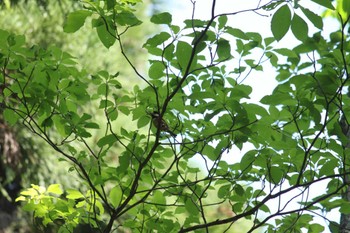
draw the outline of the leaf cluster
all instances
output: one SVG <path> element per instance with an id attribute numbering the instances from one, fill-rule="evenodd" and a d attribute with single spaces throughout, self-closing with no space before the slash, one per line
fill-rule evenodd
<path id="1" fill-rule="evenodd" d="M 78 173 L 88 189 L 87 196 L 76 190 L 68 192 L 67 202 L 81 198 L 90 205 L 87 214 L 94 214 L 91 224 L 105 232 L 117 230 L 172 232 L 208 231 L 218 226 L 224 226 L 227 232 L 239 219 L 251 220 L 248 232 L 267 226 L 267 232 L 273 232 L 277 229 L 292 229 L 297 232 L 305 229 L 311 232 L 322 232 L 325 227 L 313 222 L 314 212 L 336 208 L 349 202 L 339 199 L 348 184 L 345 178 L 348 174 L 348 121 L 349 103 L 348 86 L 349 42 L 345 31 L 348 21 L 342 22 L 340 30 L 333 33 L 341 37 L 326 39 L 319 31 L 309 38 L 305 21 L 295 13 L 292 18 L 290 9 L 300 8 L 304 15 L 318 28 L 322 28 L 322 18 L 299 5 L 273 1 L 249 11 L 255 12 L 277 8 L 270 25 L 275 38 L 263 38 L 259 33 L 242 31 L 229 25 L 229 17 L 240 13 L 215 14 L 215 0 L 212 9 L 209 20 L 190 19 L 185 21 L 183 29 L 172 23 L 172 15 L 168 12 L 152 15 L 150 22 L 165 27 L 163 31 L 149 38 L 143 45 L 150 55 L 148 72 L 139 72 L 124 49 L 124 32 L 141 24 L 131 10 L 134 2 L 87 1 L 86 9 L 69 14 L 65 30 L 71 32 L 78 30 L 87 17 L 96 17 L 93 24 L 103 45 L 108 48 L 118 42 L 126 63 L 131 66 L 145 87 L 124 88 L 118 74 L 102 71 L 90 75 L 76 68 L 75 60 L 68 54 L 53 46 L 45 50 L 38 47 L 25 48 L 24 37 L 1 31 L 1 81 L 6 84 L 0 100 L 5 108 L 4 116 L 12 125 L 19 121 L 34 134 L 42 138 L 64 158 L 72 164 L 70 170 Z M 270 95 L 263 97 L 259 103 L 251 103 L 249 99 L 253 89 L 243 81 L 255 72 L 262 71 L 267 63 L 276 68 L 279 84 Z M 41 208 L 54 205 L 50 202 L 40 202 L 38 206 L 33 206 L 32 198 L 46 193 L 36 186 L 24 192 L 19 200 L 25 200 L 38 215 Z M 276 48 L 274 42 L 281 39 L 289 29 L 302 43 L 294 48 Z M 151 124 L 153 110 L 157 112 L 177 136 L 173 137 Z M 98 121 L 83 106 L 98 101 L 97 113 L 104 115 L 104 122 Z M 218 219 L 212 216 L 213 207 L 228 208 L 228 214 Z M 327 183 L 327 190 L 312 197 L 307 194 L 321 183 Z M 242 156 L 239 162 L 229 163 L 224 156 L 239 156 L 240 152 Z M 96 131 L 104 134 L 91 142 L 90 140 Z M 73 213 L 80 214 L 77 203 L 72 203 Z M 126 119 L 122 125 L 115 124 L 117 119 Z M 277 24 L 281 18 L 287 19 L 285 23 Z M 317 0 L 313 2 L 332 8 Z M 346 208 L 340 208 L 341 213 L 347 213 Z M 120 152 L 114 153 L 116 147 L 121 148 Z"/>

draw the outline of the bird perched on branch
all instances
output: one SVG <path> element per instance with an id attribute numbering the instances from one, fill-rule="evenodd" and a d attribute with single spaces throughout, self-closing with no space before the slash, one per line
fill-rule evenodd
<path id="1" fill-rule="evenodd" d="M 160 112 L 155 111 L 151 113 L 150 114 L 152 118 L 152 121 L 154 125 L 158 130 L 159 128 L 161 132 L 166 132 L 170 134 L 171 136 L 176 137 L 176 134 L 170 130 L 170 129 L 167 123 L 164 121 L 159 113 Z"/>

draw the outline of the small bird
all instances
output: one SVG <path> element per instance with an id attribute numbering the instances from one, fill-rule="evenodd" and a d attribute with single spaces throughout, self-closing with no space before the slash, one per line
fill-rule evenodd
<path id="1" fill-rule="evenodd" d="M 169 133 L 171 136 L 176 137 L 176 134 L 170 130 L 168 124 L 164 121 L 159 113 L 160 112 L 155 111 L 151 113 L 150 114 L 152 118 L 152 121 L 154 125 L 157 129 L 160 129 L 160 131 Z"/>

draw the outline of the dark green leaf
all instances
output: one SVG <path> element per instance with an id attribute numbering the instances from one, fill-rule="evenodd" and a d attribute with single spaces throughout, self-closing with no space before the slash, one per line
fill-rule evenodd
<path id="1" fill-rule="evenodd" d="M 323 22 L 322 17 L 321 17 L 308 9 L 301 7 L 300 8 L 306 17 L 312 22 L 315 27 L 317 27 L 317 28 L 322 30 L 323 26 Z"/>
<path id="2" fill-rule="evenodd" d="M 327 0 L 311 0 L 314 2 L 329 9 L 334 10 L 335 10 L 334 6 L 332 5 L 331 1 Z M 343 0 L 345 1 L 347 0 Z"/>
<path id="3" fill-rule="evenodd" d="M 287 4 L 285 4 L 277 10 L 274 14 L 272 18 L 271 25 L 271 30 L 276 40 L 278 41 L 282 39 L 288 31 L 291 23 L 291 12 Z"/>
<path id="4" fill-rule="evenodd" d="M 346 0 L 343 0 L 342 3 L 342 7 L 344 11 L 347 15 L 350 15 L 350 1 Z"/>
<path id="5" fill-rule="evenodd" d="M 329 225 L 329 229 L 331 233 L 340 233 L 340 227 L 339 223 L 338 223 L 334 221 L 330 221 L 328 227 Z"/>
<path id="6" fill-rule="evenodd" d="M 116 0 L 106 0 L 107 2 L 107 10 L 109 10 L 113 9 L 116 3 Z"/>
<path id="7" fill-rule="evenodd" d="M 294 35 L 297 39 L 301 41 L 305 41 L 308 37 L 308 27 L 306 23 L 301 17 L 296 14 L 294 14 L 291 24 L 291 29 Z"/>
<path id="8" fill-rule="evenodd" d="M 229 41 L 225 40 L 226 39 L 221 39 L 218 41 L 218 45 L 217 52 L 219 60 L 222 61 L 229 59 L 231 56 L 231 49 Z"/>
<path id="9" fill-rule="evenodd" d="M 106 48 L 110 48 L 115 42 L 116 40 L 114 32 L 111 30 L 107 30 L 106 25 L 102 25 L 97 27 L 96 26 L 97 33 L 99 38 L 103 44 Z"/>

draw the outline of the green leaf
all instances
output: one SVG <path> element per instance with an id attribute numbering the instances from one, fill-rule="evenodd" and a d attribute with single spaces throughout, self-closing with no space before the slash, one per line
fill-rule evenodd
<path id="1" fill-rule="evenodd" d="M 156 46 L 160 45 L 169 39 L 172 36 L 168 33 L 166 32 L 162 32 L 148 39 L 144 45 L 143 46 L 143 47 L 148 48 L 148 45 L 152 47 L 156 47 Z"/>
<path id="2" fill-rule="evenodd" d="M 342 203 L 342 204 L 339 210 L 340 213 L 348 215 L 349 213 L 350 215 L 350 204 L 349 202 L 346 202 Z"/>
<path id="3" fill-rule="evenodd" d="M 221 15 L 218 20 L 219 22 L 219 26 L 218 24 L 219 29 L 222 29 L 226 26 L 228 18 L 227 15 Z"/>
<path id="4" fill-rule="evenodd" d="M 329 9 L 334 10 L 335 10 L 334 6 L 332 5 L 331 1 L 327 0 L 311 0 L 314 2 Z M 342 1 L 346 1 L 348 0 L 344 0 Z"/>
<path id="5" fill-rule="evenodd" d="M 67 190 L 68 195 L 67 193 L 66 197 L 67 199 L 71 199 L 76 200 L 76 199 L 85 198 L 83 194 L 80 191 L 72 189 L 71 189 Z"/>
<path id="6" fill-rule="evenodd" d="M 141 24 L 142 23 L 133 13 L 125 11 L 122 12 L 117 14 L 116 13 L 116 18 L 115 20 L 119 25 L 124 26 L 136 26 Z"/>
<path id="7" fill-rule="evenodd" d="M 252 167 L 253 162 L 256 160 L 257 151 L 253 150 L 249 151 L 242 157 L 240 164 L 240 170 L 244 173 L 246 173 L 250 171 Z"/>
<path id="8" fill-rule="evenodd" d="M 291 24 L 291 29 L 294 35 L 297 39 L 301 41 L 305 41 L 308 37 L 308 28 L 307 24 L 301 17 L 296 14 L 294 14 Z"/>
<path id="9" fill-rule="evenodd" d="M 156 190 L 156 192 L 155 190 L 153 196 L 152 200 L 153 202 L 158 204 L 161 205 L 166 205 L 166 199 L 164 195 L 161 191 Z"/>
<path id="10" fill-rule="evenodd" d="M 106 48 L 109 48 L 115 43 L 116 39 L 114 32 L 111 29 L 107 30 L 106 25 L 102 25 L 97 27 L 96 26 L 96 30 L 99 38 L 103 44 Z"/>
<path id="11" fill-rule="evenodd" d="M 107 10 L 109 10 L 113 9 L 116 3 L 116 1 L 114 0 L 109 0 L 105 1 L 107 2 Z"/>
<path id="12" fill-rule="evenodd" d="M 290 58 L 298 58 L 298 55 L 292 50 L 285 48 L 281 48 L 279 49 L 275 49 L 274 51 L 284 56 L 286 56 Z"/>
<path id="13" fill-rule="evenodd" d="M 282 170 L 278 167 L 271 167 L 270 169 L 270 173 L 269 173 L 271 181 L 275 184 L 276 184 L 280 183 L 283 177 L 283 175 L 284 175 Z"/>
<path id="14" fill-rule="evenodd" d="M 271 25 L 271 30 L 273 34 L 273 35 L 277 41 L 281 40 L 285 35 L 288 31 L 291 23 L 291 12 L 287 4 L 285 4 L 276 11 L 272 18 Z"/>
<path id="15" fill-rule="evenodd" d="M 86 18 L 92 14 L 92 12 L 84 10 L 79 10 L 69 14 L 67 17 L 67 19 L 63 27 L 64 31 L 64 32 L 71 33 L 75 32 L 83 26 L 85 22 Z"/>
<path id="16" fill-rule="evenodd" d="M 156 61 L 158 62 L 155 62 L 151 65 L 149 69 L 148 74 L 151 79 L 159 79 L 165 76 L 164 71 L 166 67 L 165 67 L 163 63 Z"/>
<path id="17" fill-rule="evenodd" d="M 220 187 L 217 194 L 218 198 L 223 199 L 231 195 L 231 193 L 232 185 L 230 184 L 228 185 L 224 185 Z"/>
<path id="18" fill-rule="evenodd" d="M 118 185 L 114 187 L 113 187 L 110 192 L 109 194 L 109 198 L 114 208 L 117 208 L 119 206 L 122 199 L 122 192 L 119 186 Z"/>
<path id="19" fill-rule="evenodd" d="M 176 47 L 176 49 L 175 53 L 179 64 L 183 73 L 184 73 L 190 62 L 192 53 L 192 46 L 187 43 L 183 41 L 179 41 Z M 192 65 L 194 61 L 192 59 Z"/>
<path id="20" fill-rule="evenodd" d="M 51 193 L 59 195 L 63 194 L 63 192 L 60 186 L 60 184 L 52 184 L 47 188 L 47 192 L 50 193 Z"/>
<path id="21" fill-rule="evenodd" d="M 342 7 L 344 11 L 347 15 L 350 15 L 350 1 L 348 0 L 343 0 L 342 3 Z"/>
<path id="22" fill-rule="evenodd" d="M 162 12 L 164 13 L 156 14 L 152 16 L 150 21 L 155 24 L 165 24 L 170 25 L 172 21 L 172 16 L 171 14 L 167 12 Z"/>
<path id="23" fill-rule="evenodd" d="M 144 127 L 145 126 L 149 123 L 150 119 L 147 115 L 144 115 L 140 117 L 137 123 L 137 127 L 140 128 Z"/>
<path id="24" fill-rule="evenodd" d="M 20 119 L 19 115 L 14 112 L 14 111 L 7 108 L 6 108 L 3 113 L 4 119 L 8 122 L 10 126 L 12 126 Z"/>
<path id="25" fill-rule="evenodd" d="M 329 221 L 329 229 L 331 233 L 340 233 L 340 224 L 334 221 Z"/>
<path id="26" fill-rule="evenodd" d="M 197 205 L 194 203 L 193 202 L 191 199 L 192 198 L 188 198 L 185 203 L 185 207 L 187 211 L 191 214 L 195 216 L 198 215 L 199 211 Z"/>
<path id="27" fill-rule="evenodd" d="M 100 147 L 104 147 L 102 146 L 108 145 L 109 147 L 113 145 L 117 140 L 117 138 L 114 134 L 110 134 L 108 135 L 107 135 L 98 140 L 97 145 Z"/>
<path id="28" fill-rule="evenodd" d="M 231 35 L 237 38 L 239 38 L 245 40 L 249 40 L 249 37 L 241 30 L 237 28 L 228 27 L 226 31 Z"/>
<path id="29" fill-rule="evenodd" d="M 229 41 L 228 41 L 224 39 L 219 39 L 218 44 L 217 53 L 220 61 L 223 61 L 229 59 L 231 56 L 231 49 Z"/>
<path id="30" fill-rule="evenodd" d="M 321 17 L 308 9 L 304 8 L 300 6 L 300 8 L 306 17 L 311 21 L 313 25 L 319 29 L 323 30 L 323 22 L 322 17 Z"/>
<path id="31" fill-rule="evenodd" d="M 237 195 L 242 196 L 245 194 L 245 190 L 244 189 L 241 185 L 237 184 L 234 186 L 234 190 Z"/>

